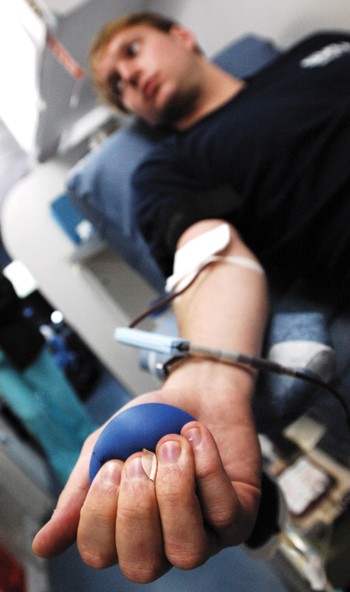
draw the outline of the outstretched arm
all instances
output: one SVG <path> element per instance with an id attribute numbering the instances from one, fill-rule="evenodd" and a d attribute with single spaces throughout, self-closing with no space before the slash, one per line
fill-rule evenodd
<path id="1" fill-rule="evenodd" d="M 62 551 L 76 539 L 83 561 L 94 567 L 105 567 L 117 562 L 125 575 L 134 581 L 148 582 L 160 576 L 173 565 L 186 569 L 196 567 L 222 548 L 243 542 L 249 535 L 254 525 L 260 497 L 260 450 L 251 410 L 251 403 L 255 385 L 254 371 L 204 359 L 188 358 L 175 367 L 161 389 L 141 396 L 131 402 L 128 406 L 151 401 L 173 404 L 191 413 L 198 421 L 187 424 L 180 435 L 167 435 L 159 442 L 156 450 L 157 472 L 155 480 L 150 480 L 143 470 L 141 460 L 142 452 L 134 455 L 125 462 L 111 461 L 102 467 L 89 490 L 88 467 L 90 454 L 99 432 L 94 433 L 86 442 L 80 458 L 61 496 L 52 518 L 36 536 L 32 547 L 38 555 L 46 557 Z M 186 292 L 176 300 L 174 305 L 181 335 L 199 345 L 235 350 L 252 355 L 260 354 L 268 309 L 267 286 L 263 275 L 244 267 L 221 262 L 208 266 Z M 230 243 L 222 254 L 255 258 L 232 227 Z M 180 240 L 180 245 L 220 223 L 212 220 L 198 223 L 187 230 Z"/>

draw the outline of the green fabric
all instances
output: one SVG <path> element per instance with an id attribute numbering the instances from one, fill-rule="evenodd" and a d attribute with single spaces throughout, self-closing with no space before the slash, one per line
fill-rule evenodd
<path id="1" fill-rule="evenodd" d="M 17 371 L 9 362 L 4 353 L 0 349 L 0 395 L 12 411 L 41 446 L 56 476 L 61 483 L 65 483 L 78 457 L 82 445 L 87 435 L 97 427 L 61 371 L 48 351 L 45 346 L 34 363 L 21 372 Z"/>

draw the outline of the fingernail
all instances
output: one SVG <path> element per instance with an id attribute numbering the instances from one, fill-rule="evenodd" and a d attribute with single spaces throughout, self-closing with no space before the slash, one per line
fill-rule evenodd
<path id="1" fill-rule="evenodd" d="M 142 462 L 142 466 L 145 472 L 149 478 L 150 480 L 154 481 L 156 473 L 157 467 L 157 459 L 155 454 L 148 450 L 144 449 L 142 453 L 142 457 L 141 458 Z"/>
<path id="2" fill-rule="evenodd" d="M 183 435 L 190 443 L 193 448 L 194 448 L 200 444 L 202 438 L 202 434 L 200 429 L 196 427 L 187 430 Z"/>
<path id="3" fill-rule="evenodd" d="M 158 456 L 159 462 L 162 464 L 172 464 L 177 462 L 181 453 L 181 444 L 177 441 L 167 441 L 159 447 Z"/>
<path id="4" fill-rule="evenodd" d="M 143 467 L 142 458 L 138 456 L 128 462 L 126 466 L 126 473 L 128 480 L 133 480 L 148 479 L 148 476 L 145 471 Z"/>
<path id="5" fill-rule="evenodd" d="M 112 486 L 119 485 L 121 480 L 121 471 L 120 467 L 117 463 L 113 462 L 109 462 L 103 467 L 101 471 L 100 482 L 103 486 L 108 487 Z"/>

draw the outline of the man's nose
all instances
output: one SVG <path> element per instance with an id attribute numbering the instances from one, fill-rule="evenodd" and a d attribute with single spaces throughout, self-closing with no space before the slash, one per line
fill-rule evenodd
<path id="1" fill-rule="evenodd" d="M 140 73 L 139 69 L 136 64 L 123 64 L 119 66 L 119 71 L 122 81 L 126 84 L 130 84 L 136 87 L 140 77 Z"/>

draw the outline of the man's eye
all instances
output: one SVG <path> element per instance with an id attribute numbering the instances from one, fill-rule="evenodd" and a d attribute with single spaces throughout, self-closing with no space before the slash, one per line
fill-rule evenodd
<path id="1" fill-rule="evenodd" d="M 140 43 L 139 41 L 135 41 L 131 43 L 130 43 L 127 49 L 127 53 L 128 57 L 133 57 L 137 55 L 139 51 L 140 47 Z"/>

